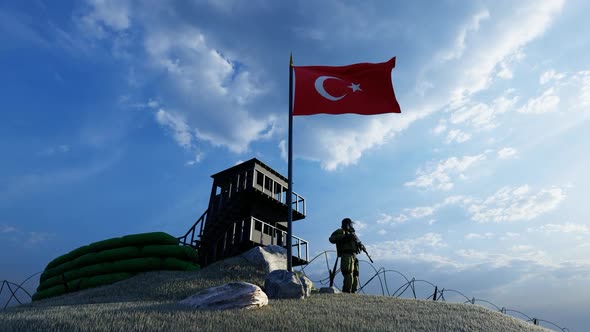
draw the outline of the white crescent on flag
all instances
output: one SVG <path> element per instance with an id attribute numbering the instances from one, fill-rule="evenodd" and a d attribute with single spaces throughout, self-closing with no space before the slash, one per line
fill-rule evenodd
<path id="1" fill-rule="evenodd" d="M 337 97 L 331 95 L 325 90 L 324 85 L 324 81 L 331 79 L 341 80 L 342 79 L 336 77 L 330 76 L 319 76 L 315 81 L 315 88 L 318 93 L 323 97 L 329 100 L 333 101 L 337 101 L 341 99 L 347 95 L 347 94 Z"/>

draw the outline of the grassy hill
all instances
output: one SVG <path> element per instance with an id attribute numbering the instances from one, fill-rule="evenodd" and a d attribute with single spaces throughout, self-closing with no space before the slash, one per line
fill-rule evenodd
<path id="1" fill-rule="evenodd" d="M 250 310 L 198 311 L 176 303 L 202 289 L 234 281 L 246 281 L 262 286 L 266 274 L 249 265 L 242 257 L 235 257 L 212 265 L 198 272 L 179 272 L 165 271 L 144 273 L 130 279 L 111 285 L 44 300 L 0 311 L 0 331 L 549 331 L 518 319 L 475 305 L 353 294 L 315 294 L 304 300 L 271 300 L 266 307 Z"/>

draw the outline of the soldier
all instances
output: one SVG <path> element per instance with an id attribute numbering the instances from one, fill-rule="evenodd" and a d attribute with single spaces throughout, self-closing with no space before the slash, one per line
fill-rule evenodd
<path id="1" fill-rule="evenodd" d="M 336 244 L 337 252 L 337 256 L 341 258 L 341 269 L 344 279 L 342 291 L 346 293 L 354 293 L 357 291 L 359 276 L 359 262 L 355 255 L 360 254 L 362 244 L 358 240 L 354 232 L 353 223 L 350 218 L 343 219 L 341 228 L 333 232 L 329 239 L 331 243 Z"/>

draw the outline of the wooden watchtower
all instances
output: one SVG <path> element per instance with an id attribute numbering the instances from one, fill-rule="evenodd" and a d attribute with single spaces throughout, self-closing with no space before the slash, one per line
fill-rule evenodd
<path id="1" fill-rule="evenodd" d="M 179 238 L 182 244 L 194 246 L 199 252 L 200 263 L 204 266 L 224 258 L 242 253 L 256 246 L 272 244 L 287 247 L 287 179 L 279 173 L 257 159 L 254 158 L 212 175 L 213 182 L 208 209 L 188 232 L 185 236 Z M 293 236 L 292 244 L 293 248 L 293 266 L 301 265 L 308 262 L 308 242 L 298 237 Z M 297 221 L 305 218 L 305 199 L 297 193 L 293 193 L 292 221 Z"/>

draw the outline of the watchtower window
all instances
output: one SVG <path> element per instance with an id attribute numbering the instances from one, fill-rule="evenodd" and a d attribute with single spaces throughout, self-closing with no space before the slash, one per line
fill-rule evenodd
<path id="1" fill-rule="evenodd" d="M 268 177 L 266 177 L 264 183 L 265 181 L 265 186 L 264 184 L 265 189 L 272 192 L 273 183 L 272 179 L 271 179 Z"/>
<path id="2" fill-rule="evenodd" d="M 261 186 L 262 187 L 264 183 L 264 175 L 260 171 L 256 171 L 256 179 L 257 185 Z"/>
<path id="3" fill-rule="evenodd" d="M 279 201 L 281 202 L 285 202 L 284 201 L 282 198 L 283 188 L 279 183 L 275 182 L 274 194 L 274 198 Z"/>

